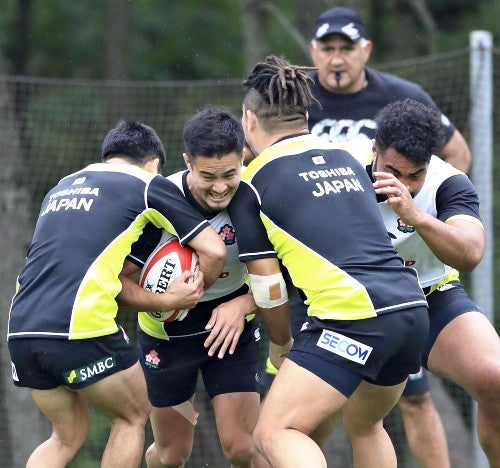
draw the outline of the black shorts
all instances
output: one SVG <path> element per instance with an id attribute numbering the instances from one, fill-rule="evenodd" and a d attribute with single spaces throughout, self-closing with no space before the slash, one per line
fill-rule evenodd
<path id="1" fill-rule="evenodd" d="M 402 394 L 407 396 L 412 395 L 424 394 L 430 390 L 430 386 L 427 374 L 429 372 L 421 367 L 418 372 L 410 375 L 407 383 Z M 308 321 L 307 311 L 307 307 L 300 298 L 295 298 L 290 301 L 290 316 L 292 332 L 294 337 L 301 329 L 304 323 Z M 265 393 L 268 390 L 272 383 L 276 374 L 274 371 L 269 368 L 266 361 L 262 375 L 260 384 L 261 388 L 261 393 Z"/>
<path id="2" fill-rule="evenodd" d="M 459 281 L 453 281 L 442 286 L 427 296 L 430 322 L 429 335 L 423 349 L 422 358 L 422 365 L 427 368 L 429 354 L 439 334 L 447 324 L 457 317 L 465 313 L 473 311 L 481 312 L 479 306 L 472 301 L 465 291 L 462 285 Z"/>
<path id="3" fill-rule="evenodd" d="M 428 334 L 429 321 L 427 307 L 423 306 L 377 316 L 370 319 L 345 321 L 321 320 L 315 317 L 309 317 L 308 322 L 295 337 L 294 345 L 287 357 L 296 363 L 309 370 L 348 397 L 352 394 L 362 380 L 381 386 L 393 386 L 403 381 L 411 374 L 419 371 L 421 352 Z"/>
<path id="4" fill-rule="evenodd" d="M 138 361 L 137 349 L 131 345 L 126 333 L 122 329 L 114 334 L 96 338 L 76 340 L 66 340 L 43 338 L 23 338 L 9 340 L 8 344 L 12 365 L 12 378 L 16 386 L 44 390 L 55 388 L 62 385 L 72 389 L 79 389 L 90 385 L 110 375 L 130 367 Z"/>
<path id="5" fill-rule="evenodd" d="M 407 383 L 403 391 L 403 395 L 406 396 L 421 395 L 430 391 L 430 385 L 428 377 L 428 371 L 421 366 L 419 372 L 409 375 Z"/>
<path id="6" fill-rule="evenodd" d="M 171 337 L 168 341 L 154 338 L 138 329 L 138 343 L 141 356 L 140 361 L 145 374 L 150 402 L 155 407 L 167 407 L 179 404 L 187 400 L 195 393 L 199 370 L 202 376 L 205 387 L 211 399 L 217 395 L 225 393 L 242 392 L 257 392 L 260 375 L 259 371 L 261 359 L 259 348 L 260 330 L 257 322 L 253 320 L 245 323 L 245 328 L 240 337 L 234 355 L 227 354 L 221 360 L 216 356 L 208 357 L 208 349 L 204 347 L 204 342 L 208 336 L 208 332 L 182 337 Z"/>

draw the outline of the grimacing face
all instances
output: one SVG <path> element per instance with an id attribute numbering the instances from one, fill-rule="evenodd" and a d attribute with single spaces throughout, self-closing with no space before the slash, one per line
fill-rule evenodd
<path id="1" fill-rule="evenodd" d="M 242 155 L 236 152 L 232 152 L 219 158 L 215 157 L 198 156 L 190 160 L 186 154 L 183 154 L 186 165 L 190 172 L 187 177 L 188 186 L 195 199 L 204 209 L 217 212 L 227 208 L 240 183 L 241 179 Z"/>
<path id="2" fill-rule="evenodd" d="M 385 172 L 393 174 L 398 180 L 406 186 L 412 197 L 416 196 L 424 184 L 427 173 L 428 163 L 417 165 L 412 162 L 406 157 L 392 148 L 389 148 L 383 151 L 376 151 L 374 155 L 373 172 Z"/>
<path id="3" fill-rule="evenodd" d="M 352 94 L 362 89 L 366 84 L 364 71 L 366 63 L 369 59 L 372 47 L 372 42 L 365 39 L 362 39 L 356 43 L 351 41 L 341 34 L 331 34 L 320 40 L 313 40 L 309 47 L 311 58 L 314 64 L 318 69 L 318 77 L 320 82 L 323 87 L 332 92 L 340 94 Z"/>

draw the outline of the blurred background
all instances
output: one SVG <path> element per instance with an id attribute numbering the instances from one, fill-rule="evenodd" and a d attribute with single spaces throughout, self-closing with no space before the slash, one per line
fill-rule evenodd
<path id="1" fill-rule="evenodd" d="M 16 277 L 22 265 L 41 200 L 48 189 L 63 176 L 99 159 L 102 138 L 119 118 L 140 119 L 155 128 L 166 145 L 167 159 L 164 175 L 182 168 L 182 129 L 186 119 L 204 104 L 225 105 L 239 116 L 243 89 L 240 82 L 254 64 L 269 54 L 282 55 L 296 64 L 311 65 L 308 48 L 314 21 L 321 12 L 338 4 L 356 9 L 366 22 L 368 37 L 375 42 L 369 65 L 415 81 L 423 86 L 471 143 L 474 106 L 469 42 L 471 31 L 487 30 L 496 38 L 500 32 L 500 2 L 496 0 L 350 0 L 129 0 L 0 0 L 0 243 L 1 260 L 0 265 L 0 331 L 5 337 L 8 311 Z M 49 436 L 49 428 L 32 402 L 28 392 L 12 386 L 6 341 L 0 340 L 0 467 L 22 467 L 34 447 Z M 471 401 L 459 388 L 433 377 L 433 396 L 446 428 L 453 466 L 471 468 L 477 465 Z M 225 467 L 209 403 L 201 385 L 197 402 L 201 415 L 196 431 L 195 447 L 188 467 Z M 71 467 L 97 467 L 109 428 L 107 421 L 93 413 L 93 429 L 86 444 Z M 396 446 L 401 467 L 417 466 L 409 453 L 397 408 L 385 422 Z M 330 466 L 351 466 L 350 449 L 341 428 L 337 429 L 325 450 Z M 477 186 L 493 184 L 484 201 L 492 202 L 493 215 L 498 211 L 495 187 L 500 174 L 494 163 L 488 180 L 473 180 Z M 493 154 L 500 135 L 495 104 L 485 118 L 493 123 Z M 495 64 L 490 76 L 496 101 L 500 82 L 500 69 Z M 135 334 L 135 317 L 122 313 L 120 317 L 132 338 Z M 497 255 L 493 255 L 492 271 L 485 274 L 484 283 L 498 275 Z M 480 154 L 473 154 L 473 165 L 483 164 Z M 492 216 L 493 238 L 500 227 Z M 498 50 L 493 46 L 492 56 L 498 58 Z"/>

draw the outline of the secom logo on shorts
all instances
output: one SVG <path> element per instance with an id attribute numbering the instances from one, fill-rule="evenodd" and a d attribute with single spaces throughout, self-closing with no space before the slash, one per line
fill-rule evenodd
<path id="1" fill-rule="evenodd" d="M 317 346 L 350 360 L 364 365 L 370 355 L 373 348 L 366 345 L 341 334 L 324 329 L 317 343 Z"/>
<path id="2" fill-rule="evenodd" d="M 85 381 L 93 376 L 101 374 L 114 367 L 115 367 L 116 363 L 114 357 L 110 356 L 89 364 L 83 367 L 76 369 L 63 373 L 63 376 L 66 382 L 70 384 L 75 383 L 80 383 Z"/>

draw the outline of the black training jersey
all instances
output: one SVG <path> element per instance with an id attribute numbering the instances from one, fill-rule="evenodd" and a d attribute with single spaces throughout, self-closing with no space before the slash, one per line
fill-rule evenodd
<path id="1" fill-rule="evenodd" d="M 426 304 L 414 270 L 405 267 L 393 247 L 379 211 L 372 183 L 364 167 L 356 161 L 352 155 L 311 134 L 306 134 L 283 139 L 262 152 L 243 172 L 241 184 L 229 207 L 230 216 L 238 233 L 238 243 L 241 261 L 278 256 L 287 270 L 294 285 L 304 293 L 309 314 L 325 319 L 348 320 L 363 319 L 417 305 Z"/>
<path id="2" fill-rule="evenodd" d="M 321 107 L 314 105 L 308 109 L 309 115 L 308 125 L 311 132 L 330 141 L 345 141 L 359 139 L 375 139 L 376 124 L 374 119 L 377 113 L 388 104 L 401 99 L 410 98 L 429 106 L 441 113 L 445 131 L 446 143 L 450 140 L 456 128 L 442 113 L 430 96 L 417 84 L 390 74 L 367 68 L 366 73 L 368 85 L 357 93 L 345 94 L 333 93 L 324 88 L 319 82 L 316 71 L 311 75 L 314 80 L 311 90 L 316 99 L 321 103 Z"/>
<path id="3" fill-rule="evenodd" d="M 134 165 L 100 163 L 91 165 L 82 170 L 64 178 L 47 194 L 42 204 L 26 263 L 18 278 L 18 288 L 12 302 L 9 320 L 8 338 L 40 337 L 66 339 L 85 339 L 111 334 L 119 330 L 115 320 L 117 305 L 115 298 L 122 286 L 118 278 L 124 259 L 148 222 L 177 235 L 184 244 L 210 224 L 191 207 L 177 187 L 159 174 L 153 174 Z"/>

